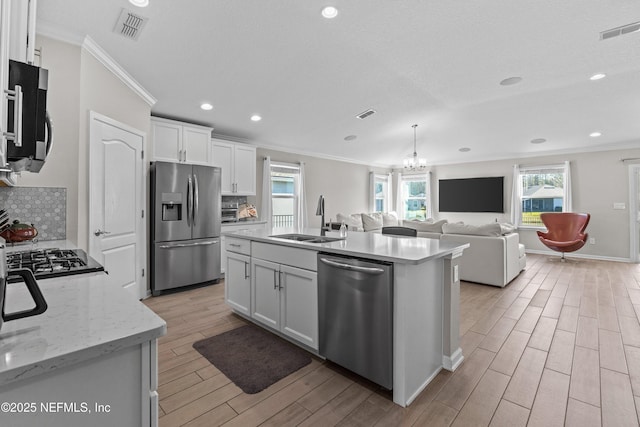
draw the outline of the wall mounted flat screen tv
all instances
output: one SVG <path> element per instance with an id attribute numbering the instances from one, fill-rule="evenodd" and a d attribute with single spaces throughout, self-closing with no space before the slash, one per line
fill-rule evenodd
<path id="1" fill-rule="evenodd" d="M 504 177 L 483 177 L 479 178 L 455 179 L 447 179 L 439 180 L 439 212 L 479 212 L 504 213 Z"/>

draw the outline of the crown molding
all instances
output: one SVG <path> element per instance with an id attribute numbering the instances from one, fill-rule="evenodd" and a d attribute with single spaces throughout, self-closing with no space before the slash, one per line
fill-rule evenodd
<path id="1" fill-rule="evenodd" d="M 93 56 L 117 77 L 126 85 L 146 102 L 149 106 L 153 106 L 157 101 L 148 91 L 131 76 L 105 51 L 92 39 L 87 35 L 82 42 L 82 47 Z"/>

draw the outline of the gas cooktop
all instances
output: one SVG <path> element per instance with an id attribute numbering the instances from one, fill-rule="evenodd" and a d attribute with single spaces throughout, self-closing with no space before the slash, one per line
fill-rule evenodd
<path id="1" fill-rule="evenodd" d="M 30 250 L 13 252 L 7 254 L 7 266 L 9 269 L 28 268 L 33 272 L 36 279 L 43 279 L 62 276 L 81 274 L 91 272 L 104 271 L 104 267 L 87 255 L 86 252 L 80 249 L 65 249 L 51 248 L 49 249 Z M 14 282 L 20 279 L 16 276 L 9 276 L 9 282 Z"/>

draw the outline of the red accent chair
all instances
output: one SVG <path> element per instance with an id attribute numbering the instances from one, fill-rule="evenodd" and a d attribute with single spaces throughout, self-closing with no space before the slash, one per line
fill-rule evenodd
<path id="1" fill-rule="evenodd" d="M 551 249 L 562 253 L 562 261 L 565 261 L 565 252 L 573 252 L 583 247 L 587 243 L 588 235 L 585 231 L 590 219 L 590 214 L 586 213 L 579 213 L 564 212 L 560 213 L 542 213 L 540 217 L 548 232 L 536 231 L 541 242 L 546 246 Z"/>

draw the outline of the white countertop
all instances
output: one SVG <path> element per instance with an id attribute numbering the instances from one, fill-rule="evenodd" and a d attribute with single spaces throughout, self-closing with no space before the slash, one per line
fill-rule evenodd
<path id="1" fill-rule="evenodd" d="M 299 233 L 320 236 L 320 229 L 305 229 L 301 232 L 293 229 L 280 229 L 273 232 L 265 230 L 248 230 L 232 232 L 224 232 L 223 235 L 256 241 L 325 252 L 405 264 L 418 264 L 448 255 L 460 252 L 470 245 L 426 238 L 388 235 L 369 232 L 348 232 L 346 239 L 327 243 L 312 243 L 283 239 L 274 236 L 280 234 Z M 338 237 L 340 232 L 326 232 L 326 236 Z"/>
<path id="2" fill-rule="evenodd" d="M 4 323 L 0 331 L 0 387 L 12 382 L 32 377 L 145 342 L 166 334 L 166 322 L 119 286 L 109 285 L 103 272 L 81 275 L 39 280 L 38 284 L 48 305 L 47 311 L 43 314 Z M 9 283 L 6 292 L 5 313 L 32 308 L 33 303 L 24 283 Z"/>

